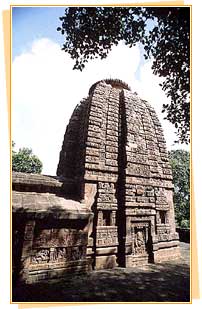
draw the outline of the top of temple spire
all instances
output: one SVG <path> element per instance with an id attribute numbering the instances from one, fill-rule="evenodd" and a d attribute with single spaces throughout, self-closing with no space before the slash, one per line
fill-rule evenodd
<path id="1" fill-rule="evenodd" d="M 128 84 L 119 79 L 113 79 L 109 78 L 111 79 L 104 79 L 97 82 L 92 85 L 89 90 L 89 96 L 92 93 L 97 85 L 98 84 L 102 82 L 106 82 L 104 83 L 109 84 L 114 88 L 122 89 L 131 90 L 131 89 Z"/>

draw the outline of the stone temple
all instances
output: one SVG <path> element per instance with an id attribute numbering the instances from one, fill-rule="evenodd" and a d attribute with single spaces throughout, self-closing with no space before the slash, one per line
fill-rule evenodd
<path id="1" fill-rule="evenodd" d="M 179 257 L 179 238 L 175 228 L 172 175 L 162 129 L 157 116 L 154 110 L 149 103 L 139 98 L 136 93 L 132 92 L 127 84 L 119 80 L 103 80 L 96 83 L 90 88 L 88 96 L 75 109 L 67 126 L 61 151 L 57 171 L 57 176 L 34 175 L 21 173 L 13 173 L 13 267 L 14 277 L 26 282 L 33 282 L 41 280 L 64 276 L 69 273 L 98 269 L 120 267 L 134 267 L 141 264 L 161 262 Z"/>

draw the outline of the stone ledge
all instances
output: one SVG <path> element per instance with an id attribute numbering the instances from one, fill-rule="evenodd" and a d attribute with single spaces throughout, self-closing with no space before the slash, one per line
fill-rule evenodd
<path id="1" fill-rule="evenodd" d="M 44 175 L 38 174 L 26 173 L 16 172 L 12 172 L 12 183 L 15 187 L 15 185 L 26 186 L 34 186 L 62 188 L 65 185 L 76 185 L 77 183 L 75 180 L 66 178 L 64 177 Z"/>
<path id="2" fill-rule="evenodd" d="M 87 218 L 92 215 L 91 211 L 83 204 L 78 201 L 73 200 L 50 193 L 23 192 L 13 191 L 13 202 L 12 209 L 13 213 L 19 214 L 23 214 L 30 218 L 39 218 L 41 219 L 46 217 L 51 216 L 58 219 L 67 218 L 71 219 L 82 218 Z"/>

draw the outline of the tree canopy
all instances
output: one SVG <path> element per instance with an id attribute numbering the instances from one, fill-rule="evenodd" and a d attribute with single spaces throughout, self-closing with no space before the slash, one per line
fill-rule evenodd
<path id="1" fill-rule="evenodd" d="M 72 59 L 75 59 L 74 69 L 83 70 L 86 64 L 90 59 L 99 58 L 103 59 L 106 58 L 113 45 L 117 45 L 120 41 L 124 41 L 129 47 L 134 46 L 139 43 L 143 46 L 145 59 L 153 59 L 152 67 L 153 73 L 164 78 L 161 86 L 172 103 L 163 105 L 162 112 L 166 113 L 165 118 L 169 120 L 175 126 L 179 140 L 184 143 L 189 143 L 190 119 L 190 105 L 189 101 L 190 85 L 190 7 L 70 7 L 65 10 L 64 16 L 60 17 L 62 24 L 56 29 L 65 35 L 65 41 L 63 45 L 62 50 L 69 53 Z"/>
<path id="2" fill-rule="evenodd" d="M 42 172 L 42 163 L 39 158 L 32 153 L 32 149 L 28 148 L 20 148 L 18 152 L 14 151 L 14 149 L 12 151 L 12 170 L 18 172 L 32 173 L 39 174 Z M 12 147 L 14 148 L 15 144 L 16 143 L 12 142 Z"/>
<path id="3" fill-rule="evenodd" d="M 172 169 L 173 176 L 174 190 L 174 197 L 175 215 L 177 223 L 180 227 L 189 227 L 190 221 L 190 156 L 188 151 L 180 150 L 174 150 L 169 152 L 170 161 Z"/>

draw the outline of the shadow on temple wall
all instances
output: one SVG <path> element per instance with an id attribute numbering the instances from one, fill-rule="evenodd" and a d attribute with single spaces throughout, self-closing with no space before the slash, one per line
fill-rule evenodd
<path id="1" fill-rule="evenodd" d="M 13 301 L 24 301 L 34 302 L 38 301 L 45 302 L 49 301 L 52 302 L 148 302 L 152 301 L 159 302 L 190 302 L 190 283 L 188 258 L 189 244 L 183 244 L 183 249 L 187 257 L 176 262 L 148 265 L 144 267 L 130 268 L 116 268 L 112 270 L 104 270 L 94 271 L 86 274 L 82 274 L 71 276 L 64 274 L 66 278 L 62 280 L 54 280 L 47 282 L 39 283 L 31 285 L 22 285 L 13 290 Z"/>
<path id="2" fill-rule="evenodd" d="M 60 176 L 59 176 L 42 175 L 42 176 L 56 181 L 57 185 L 56 184 L 52 185 L 51 182 L 47 184 L 45 182 L 44 184 L 40 183 L 36 184 L 29 183 L 23 184 L 16 182 L 14 182 L 12 186 L 12 190 L 20 192 L 25 192 L 46 193 L 51 193 L 56 195 L 56 196 L 74 200 L 79 202 L 81 201 L 80 184 L 72 179 L 67 178 Z M 19 174 L 26 174 L 24 173 L 16 173 Z M 41 175 L 36 175 L 39 176 Z"/>
<path id="3" fill-rule="evenodd" d="M 54 230 L 54 237 L 53 241 L 57 238 L 60 242 L 61 236 L 61 229 L 68 229 L 77 230 L 78 234 L 74 234 L 74 237 L 70 247 L 68 248 L 79 248 L 80 251 L 82 246 L 87 246 L 87 236 L 86 240 L 82 240 L 86 243 L 81 243 L 81 235 L 82 236 L 80 232 L 84 230 L 88 223 L 88 219 L 87 215 L 83 214 L 76 213 L 76 221 L 74 217 L 72 219 L 72 213 L 68 214 L 66 210 L 59 206 L 55 207 L 51 207 L 47 208 L 44 212 L 40 213 L 31 212 L 25 209 L 20 209 L 13 214 L 12 219 L 12 284 L 14 289 L 19 283 L 21 270 L 23 272 L 23 263 L 22 256 L 23 244 L 25 236 L 25 227 L 26 223 L 30 220 L 35 220 L 34 237 L 37 238 L 41 230 Z M 30 251 L 30 258 L 33 253 L 31 248 Z M 62 244 L 58 247 L 64 247 L 64 244 Z M 50 247 L 52 246 L 46 243 L 47 246 Z M 82 256 L 82 260 L 86 259 Z M 69 257 L 67 257 L 68 262 Z M 87 230 L 85 233 L 87 234 Z"/>
<path id="4" fill-rule="evenodd" d="M 125 213 L 126 195 L 125 189 L 126 179 L 126 168 L 127 162 L 126 153 L 127 133 L 127 129 L 126 114 L 124 100 L 123 96 L 123 92 L 124 91 L 120 92 L 120 97 L 119 114 L 121 118 L 120 120 L 120 124 L 118 140 L 118 175 L 117 188 L 118 196 L 117 194 L 118 208 L 117 215 L 118 237 L 118 243 L 119 241 L 118 249 L 118 253 L 117 262 L 120 267 L 125 267 L 125 251 L 126 229 L 126 217 Z"/>
<path id="5" fill-rule="evenodd" d="M 179 234 L 179 238 L 181 242 L 191 243 L 190 242 L 190 229 L 188 228 L 184 228 L 176 227 L 176 232 L 180 233 Z"/>

